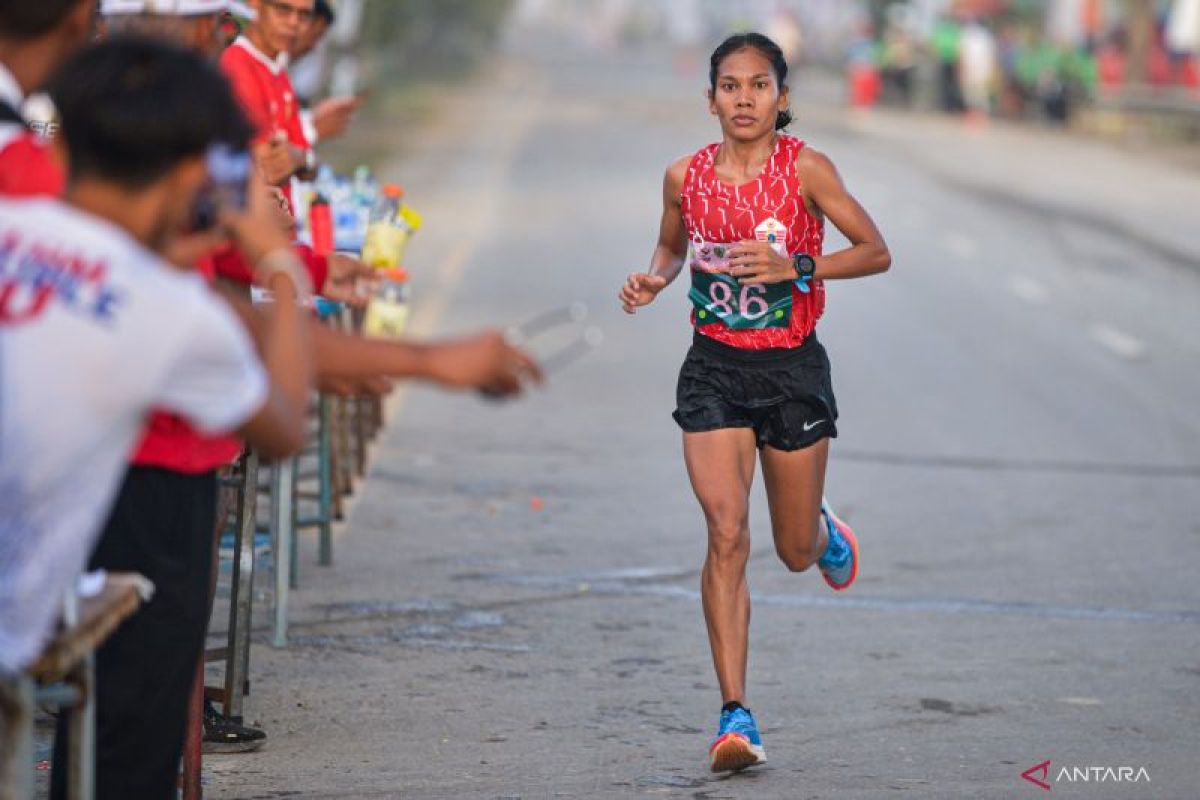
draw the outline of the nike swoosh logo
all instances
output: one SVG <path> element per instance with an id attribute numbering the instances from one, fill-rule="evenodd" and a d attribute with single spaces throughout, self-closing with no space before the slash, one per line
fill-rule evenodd
<path id="1" fill-rule="evenodd" d="M 808 432 L 826 421 L 824 418 L 815 422 L 805 422 L 803 426 L 803 431 Z"/>

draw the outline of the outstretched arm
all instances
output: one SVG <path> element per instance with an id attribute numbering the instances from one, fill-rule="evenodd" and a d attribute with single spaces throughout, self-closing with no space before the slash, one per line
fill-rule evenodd
<path id="1" fill-rule="evenodd" d="M 371 339 L 334 330 L 307 319 L 316 376 L 322 388 L 330 389 L 341 386 L 355 387 L 385 378 L 412 378 L 431 381 L 449 389 L 481 389 L 500 395 L 517 395 L 529 384 L 542 381 L 540 369 L 528 354 L 508 344 L 499 331 L 486 331 L 460 338 L 426 343 L 402 340 Z M 230 292 L 222 293 L 249 330 L 252 337 L 261 347 L 266 333 L 266 312 L 254 308 L 245 299 Z"/>

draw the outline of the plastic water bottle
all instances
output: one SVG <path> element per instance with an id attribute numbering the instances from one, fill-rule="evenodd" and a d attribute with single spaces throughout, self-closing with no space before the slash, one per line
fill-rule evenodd
<path id="1" fill-rule="evenodd" d="M 384 186 L 381 194 L 372 210 L 363 246 L 362 259 L 367 265 L 379 269 L 395 269 L 401 266 L 410 230 L 401 213 L 404 194 L 403 188 L 393 183 Z"/>
<path id="2" fill-rule="evenodd" d="M 357 205 L 373 204 L 378 190 L 367 166 L 361 165 L 355 169 L 353 183 L 355 201 Z"/>
<path id="3" fill-rule="evenodd" d="M 405 193 L 403 187 L 397 184 L 385 184 L 372 209 L 371 221 L 395 224 L 399 219 Z"/>
<path id="4" fill-rule="evenodd" d="M 328 200 L 333 200 L 337 187 L 337 178 L 332 168 L 326 164 L 321 164 L 318 170 L 317 176 L 314 182 L 313 187 L 317 193 Z"/>
<path id="5" fill-rule="evenodd" d="M 361 251 L 365 237 L 365 233 L 371 221 L 371 213 L 379 194 L 378 187 L 367 166 L 359 166 L 354 172 L 353 187 L 351 197 L 353 221 L 352 225 L 359 243 L 358 247 L 352 249 Z"/>
<path id="6" fill-rule="evenodd" d="M 364 321 L 364 331 L 367 336 L 378 338 L 397 338 L 403 336 L 406 330 L 410 311 L 408 277 L 407 272 L 401 268 L 381 270 L 380 280 L 368 304 Z"/>

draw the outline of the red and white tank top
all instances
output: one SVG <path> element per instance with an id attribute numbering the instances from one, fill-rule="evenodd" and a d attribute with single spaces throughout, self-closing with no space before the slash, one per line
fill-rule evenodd
<path id="1" fill-rule="evenodd" d="M 681 191 L 681 213 L 691 245 L 687 263 L 695 274 L 718 271 L 712 253 L 722 254 L 724 247 L 746 240 L 764 239 L 764 230 L 777 230 L 788 255 L 807 253 L 814 256 L 823 253 L 824 221 L 807 210 L 796 171 L 796 162 L 805 142 L 779 133 L 773 153 L 757 179 L 738 186 L 728 185 L 717 178 L 714 163 L 721 143 L 711 144 L 697 152 L 690 162 Z M 717 341 L 743 349 L 796 348 L 813 332 L 825 306 L 825 288 L 821 280 L 812 280 L 808 294 L 790 284 L 791 299 L 790 320 L 779 311 L 772 311 L 783 321 L 782 325 L 733 329 L 716 315 L 693 309 L 692 322 L 698 332 Z M 743 314 L 752 318 L 759 308 L 765 313 L 769 306 L 753 292 L 732 296 L 721 286 L 726 295 L 713 298 L 736 307 L 741 301 Z M 780 287 L 758 287 L 779 293 Z"/>

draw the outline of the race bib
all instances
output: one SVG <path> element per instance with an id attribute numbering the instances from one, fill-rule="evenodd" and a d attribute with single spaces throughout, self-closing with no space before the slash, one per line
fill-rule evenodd
<path id="1" fill-rule="evenodd" d="M 792 308 L 792 282 L 741 285 L 729 272 L 728 245 L 693 240 L 689 259 L 692 275 L 692 284 L 688 295 L 695 309 L 696 325 L 705 325 L 718 321 L 735 330 L 787 327 L 790 323 Z M 760 241 L 769 241 L 777 252 L 786 255 L 786 229 L 773 217 L 756 227 L 756 238 Z"/>

